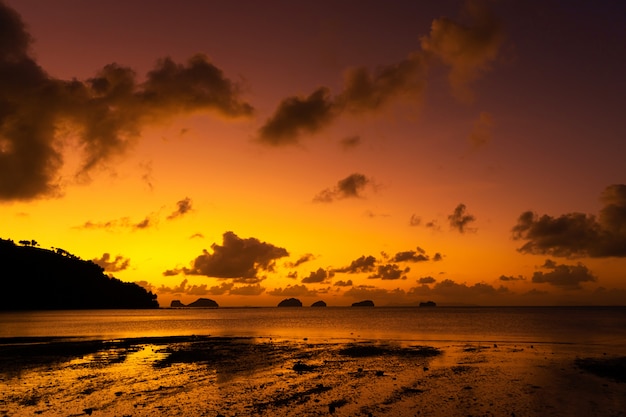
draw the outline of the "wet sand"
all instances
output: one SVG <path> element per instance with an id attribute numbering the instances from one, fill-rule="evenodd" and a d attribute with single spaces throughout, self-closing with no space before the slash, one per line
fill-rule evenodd
<path id="1" fill-rule="evenodd" d="M 575 346 L 544 344 L 430 343 L 426 345 L 369 340 L 314 341 L 261 338 L 205 337 L 184 336 L 107 340 L 89 340 L 38 338 L 0 339 L 0 416 L 255 416 L 541 416 L 626 416 L 626 357 L 594 350 L 584 352 Z"/>

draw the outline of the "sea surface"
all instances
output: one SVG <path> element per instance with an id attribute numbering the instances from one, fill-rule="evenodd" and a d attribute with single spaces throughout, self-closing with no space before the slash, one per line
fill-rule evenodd
<path id="1" fill-rule="evenodd" d="M 584 349 L 626 354 L 626 307 L 446 307 L 424 308 L 385 307 L 365 308 L 339 307 L 313 308 L 267 308 L 115 310 L 0 312 L 0 338 L 19 337 L 73 337 L 101 339 L 158 336 L 209 335 L 216 336 L 247 336 L 283 339 L 322 340 L 335 341 L 360 339 L 365 340 L 384 340 L 433 343 L 440 342 L 555 344 L 578 346 Z"/>

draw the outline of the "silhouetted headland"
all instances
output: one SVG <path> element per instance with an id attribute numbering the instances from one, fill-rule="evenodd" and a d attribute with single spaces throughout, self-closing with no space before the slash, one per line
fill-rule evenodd
<path id="1" fill-rule="evenodd" d="M 16 244 L 11 240 L 0 239 L 0 267 L 2 271 L 0 275 L 4 294 L 9 296 L 3 297 L 0 310 L 43 310 L 78 309 L 158 308 L 157 296 L 137 284 L 125 282 L 105 274 L 103 268 L 91 261 L 86 261 L 60 248 L 53 250 L 38 248 L 36 241 L 20 241 L 22 246 Z"/>
<path id="2" fill-rule="evenodd" d="M 189 304 L 185 305 L 179 300 L 173 300 L 170 305 L 171 308 L 218 308 L 219 306 L 217 302 L 211 299 L 205 298 L 198 298 L 197 300 Z"/>
<path id="3" fill-rule="evenodd" d="M 356 302 L 352 304 L 352 307 L 374 307 L 374 302 L 371 300 L 363 300 L 365 301 Z"/>
<path id="4" fill-rule="evenodd" d="M 288 298 L 290 299 L 285 299 L 281 301 L 278 305 L 278 307 L 302 307 L 302 302 L 299 300 L 295 298 Z"/>
<path id="5" fill-rule="evenodd" d="M 321 301 L 317 301 L 312 304 L 311 307 L 326 307 L 327 305 L 324 301 L 320 300 Z"/>

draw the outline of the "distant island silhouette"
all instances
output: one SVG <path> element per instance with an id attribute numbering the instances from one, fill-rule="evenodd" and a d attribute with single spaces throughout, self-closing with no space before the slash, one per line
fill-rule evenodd
<path id="1" fill-rule="evenodd" d="M 278 305 L 278 307 L 302 307 L 302 302 L 299 300 L 295 298 L 288 298 L 290 299 L 285 299 L 281 301 Z"/>
<path id="2" fill-rule="evenodd" d="M 21 240 L 19 246 L 11 240 L 0 239 L 0 268 L 2 268 L 1 279 L 4 297 L 0 306 L 0 310 L 47 310 L 70 309 L 133 309 L 158 308 L 157 296 L 137 284 L 124 282 L 116 278 L 106 275 L 103 268 L 91 261 L 86 261 L 60 248 L 53 250 L 39 248 L 36 241 Z"/>
<path id="3" fill-rule="evenodd" d="M 324 301 L 320 300 L 321 301 L 317 301 L 312 304 L 311 307 L 326 307 L 327 305 Z"/>
<path id="4" fill-rule="evenodd" d="M 419 303 L 419 307 L 435 307 L 438 305 L 433 301 L 428 301 L 426 302 L 421 302 Z"/>
<path id="5" fill-rule="evenodd" d="M 352 307 L 374 307 L 374 302 L 371 300 L 363 300 L 365 301 L 356 302 L 352 304 Z"/>
<path id="6" fill-rule="evenodd" d="M 198 298 L 197 300 L 189 304 L 185 305 L 179 300 L 173 300 L 170 305 L 171 308 L 218 308 L 219 306 L 217 302 L 211 299 L 205 298 Z"/>

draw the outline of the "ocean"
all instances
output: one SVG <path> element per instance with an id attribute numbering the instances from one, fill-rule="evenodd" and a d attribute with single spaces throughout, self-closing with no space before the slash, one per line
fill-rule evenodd
<path id="1" fill-rule="evenodd" d="M 626 351 L 626 307 L 445 307 L 425 308 L 391 307 L 359 308 L 348 307 L 304 308 L 269 308 L 256 308 L 121 310 L 0 312 L 0 338 L 27 337 L 72 337 L 102 339 L 159 336 L 209 335 L 216 336 L 247 336 L 267 338 L 317 341 L 370 340 L 381 340 L 431 343 L 435 342 L 506 343 L 580 345 L 586 350 L 602 350 L 624 355 Z"/>

